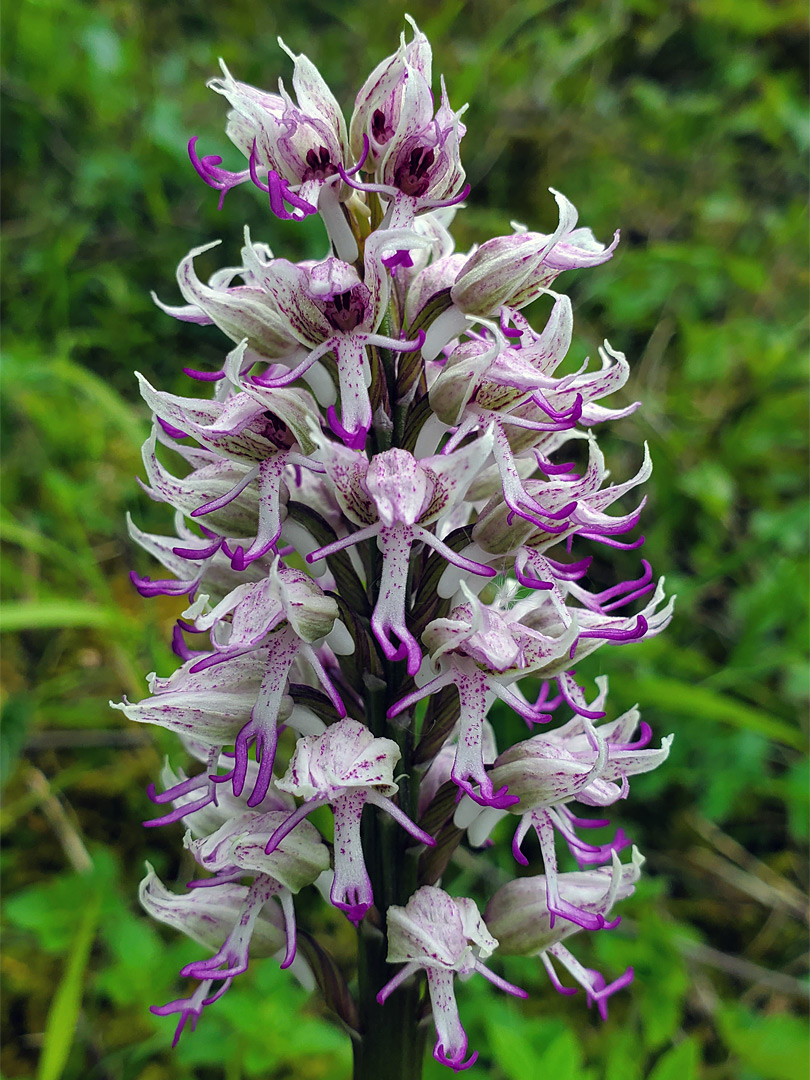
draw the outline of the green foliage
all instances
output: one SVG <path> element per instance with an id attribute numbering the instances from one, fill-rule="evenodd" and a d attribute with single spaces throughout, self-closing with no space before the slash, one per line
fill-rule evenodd
<path id="1" fill-rule="evenodd" d="M 719 1015 L 719 1024 L 725 1040 L 731 1051 L 749 1074 L 759 1076 L 766 1080 L 805 1080 L 810 1054 L 810 1042 L 806 1023 L 797 1017 L 788 1015 L 758 1016 L 739 1006 L 726 1005 Z"/>
<path id="2" fill-rule="evenodd" d="M 627 353 L 634 374 L 624 400 L 644 400 L 644 409 L 614 427 L 604 447 L 617 480 L 631 474 L 648 439 L 655 467 L 645 518 L 646 556 L 680 596 L 667 634 L 638 648 L 601 650 L 578 675 L 610 674 L 612 716 L 637 701 L 657 735 L 677 732 L 668 766 L 634 781 L 634 798 L 615 815 L 649 858 L 650 878 L 624 911 L 620 928 L 571 943 L 580 960 L 614 978 L 632 963 L 635 987 L 612 999 L 608 1024 L 593 1019 L 582 996 L 560 998 L 549 989 L 539 961 L 510 961 L 503 974 L 531 991 L 528 1002 L 504 1001 L 478 979 L 457 987 L 462 1016 L 481 1057 L 472 1075 L 588 1080 L 797 1080 L 806 1073 L 801 882 L 807 865 L 806 670 L 807 567 L 806 440 L 807 323 L 806 122 L 802 85 L 807 11 L 797 0 L 523 0 L 498 7 L 479 0 L 416 0 L 408 9 L 430 37 L 454 106 L 471 101 L 463 156 L 473 190 L 458 233 L 462 247 L 508 229 L 512 218 L 546 231 L 555 219 L 548 184 L 566 192 L 602 241 L 620 224 L 624 240 L 609 265 L 560 282 L 577 306 L 576 364 L 606 336 Z M 5 12 L 5 187 L 3 419 L 3 750 L 5 879 L 3 1075 L 138 1080 L 346 1077 L 349 1040 L 273 961 L 259 963 L 170 1054 L 171 1024 L 146 1010 L 179 994 L 176 971 L 199 951 L 141 917 L 132 898 L 147 854 L 167 882 L 183 881 L 178 829 L 143 833 L 137 824 L 151 813 L 143 791 L 166 753 L 183 760 L 172 738 L 145 736 L 107 708 L 106 700 L 143 696 L 145 672 L 172 670 L 165 636 L 181 605 L 169 598 L 144 603 L 130 589 L 128 569 L 147 570 L 126 539 L 126 511 L 146 530 L 167 530 L 167 517 L 135 488 L 147 415 L 136 399 L 132 368 L 177 393 L 188 389 L 179 367 L 220 357 L 221 335 L 166 319 L 150 302 L 149 289 L 174 302 L 174 266 L 190 247 L 221 236 L 224 253 L 201 259 L 201 274 L 237 255 L 243 223 L 289 258 L 317 257 L 324 241 L 317 222 L 277 223 L 256 191 L 232 191 L 222 212 L 188 164 L 184 143 L 198 133 L 205 152 L 238 160 L 224 135 L 222 102 L 203 88 L 221 54 L 238 77 L 268 87 L 289 68 L 275 35 L 311 56 L 348 107 L 360 75 L 391 51 L 402 26 L 402 8 L 365 1 L 304 0 L 296 5 L 137 4 L 130 0 L 21 0 Z M 507 847 L 493 849 L 494 870 L 484 873 L 481 858 L 450 866 L 450 891 L 486 893 L 515 867 Z M 329 946 L 350 977 L 351 934 L 343 923 L 327 922 Z M 638 552 L 603 559 L 598 551 L 591 584 L 602 588 L 616 563 L 633 575 Z M 91 873 L 69 871 L 77 841 L 93 853 Z M 448 1075 L 431 1060 L 426 1076 Z"/>
<path id="3" fill-rule="evenodd" d="M 234 987 L 233 995 L 229 992 L 215 1021 L 205 1031 L 200 1027 L 201 1040 L 186 1040 L 178 1050 L 178 1058 L 187 1066 L 219 1065 L 233 1069 L 236 1061 L 246 1077 L 273 1075 L 283 1076 L 287 1069 L 302 1080 L 340 1080 L 349 1073 L 352 1047 L 343 1032 L 304 1012 L 309 995 L 274 964 L 259 965 L 250 986 Z"/>
<path id="4" fill-rule="evenodd" d="M 648 1080 L 696 1080 L 699 1051 L 699 1045 L 695 1039 L 687 1039 L 667 1051 L 658 1061 L 649 1076 Z"/>
<path id="5" fill-rule="evenodd" d="M 97 926 L 101 905 L 101 896 L 97 891 L 83 909 L 73 943 L 67 958 L 64 973 L 55 993 L 49 1010 L 44 1035 L 42 1052 L 38 1063 L 37 1080 L 59 1080 L 63 1073 L 72 1044 L 82 1002 L 85 972 Z"/>

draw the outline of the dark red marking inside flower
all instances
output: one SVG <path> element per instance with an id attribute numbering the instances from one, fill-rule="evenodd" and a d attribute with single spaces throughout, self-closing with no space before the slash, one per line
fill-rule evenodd
<path id="1" fill-rule="evenodd" d="M 435 160 L 435 154 L 433 148 L 421 147 L 416 147 L 409 154 L 405 162 L 399 165 L 395 173 L 395 184 L 404 194 L 416 197 L 423 196 L 429 187 L 430 179 L 428 173 Z"/>
<path id="2" fill-rule="evenodd" d="M 341 293 L 336 294 L 322 306 L 322 312 L 336 330 L 348 333 L 356 329 L 366 315 L 367 304 L 363 287 L 356 287 Z"/>
<path id="3" fill-rule="evenodd" d="M 377 143 L 382 145 L 388 142 L 394 136 L 394 131 L 388 122 L 387 118 L 382 110 L 378 109 L 373 112 L 371 123 L 371 133 L 374 139 Z"/>
<path id="4" fill-rule="evenodd" d="M 308 167 L 304 171 L 301 181 L 318 180 L 323 180 L 338 173 L 338 168 L 332 163 L 329 151 L 326 147 L 321 146 L 317 149 L 311 149 L 306 153 L 305 158 Z"/>

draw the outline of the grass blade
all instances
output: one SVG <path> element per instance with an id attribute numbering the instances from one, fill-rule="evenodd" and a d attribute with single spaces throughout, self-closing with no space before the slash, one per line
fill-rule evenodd
<path id="1" fill-rule="evenodd" d="M 101 910 L 101 894 L 96 892 L 86 906 L 69 954 L 63 976 L 57 988 L 49 1009 L 44 1036 L 43 1048 L 39 1061 L 36 1080 L 60 1080 L 72 1046 L 81 1005 L 85 971 L 98 924 Z"/>

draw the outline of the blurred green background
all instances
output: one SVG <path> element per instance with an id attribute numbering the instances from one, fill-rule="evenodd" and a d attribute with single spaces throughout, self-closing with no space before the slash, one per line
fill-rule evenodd
<path id="1" fill-rule="evenodd" d="M 604 433 L 605 448 L 616 477 L 629 476 L 649 439 L 655 467 L 644 524 L 647 556 L 679 595 L 675 621 L 663 636 L 637 647 L 600 651 L 584 675 L 609 672 L 613 715 L 637 701 L 658 735 L 677 732 L 671 758 L 657 773 L 639 778 L 615 815 L 647 855 L 649 873 L 616 931 L 574 940 L 577 957 L 613 978 L 632 963 L 636 985 L 612 1000 L 608 1024 L 548 986 L 539 961 L 507 962 L 503 972 L 532 991 L 528 1003 L 507 1000 L 477 979 L 458 989 L 463 1020 L 482 1057 L 472 1074 L 500 1080 L 693 1080 L 801 1080 L 806 1077 L 807 911 L 806 633 L 807 131 L 804 97 L 806 7 L 800 0 L 522 0 L 512 3 L 413 0 L 407 8 L 430 38 L 454 106 L 470 101 L 463 155 L 473 192 L 454 229 L 460 249 L 508 230 L 511 218 L 548 232 L 557 222 L 549 184 L 565 192 L 602 241 L 621 225 L 623 242 L 608 265 L 558 282 L 575 299 L 578 357 L 608 338 L 630 358 L 634 375 L 623 400 L 643 399 L 643 410 Z M 200 949 L 142 917 L 133 898 L 147 856 L 171 882 L 189 869 L 180 860 L 181 827 L 146 833 L 138 824 L 151 813 L 144 791 L 166 753 L 184 763 L 172 739 L 128 725 L 106 700 L 144 696 L 144 672 L 172 670 L 165 636 L 182 603 L 140 600 L 127 579 L 130 565 L 147 568 L 125 538 L 126 510 L 145 528 L 169 532 L 169 512 L 144 498 L 133 480 L 148 422 L 131 373 L 137 367 L 161 388 L 190 393 L 179 367 L 218 361 L 225 343 L 217 331 L 178 324 L 152 306 L 149 289 L 177 304 L 174 269 L 188 248 L 220 237 L 224 247 L 202 261 L 201 274 L 237 258 L 243 223 L 287 258 L 320 256 L 324 242 L 317 224 L 278 223 L 254 190 L 232 191 L 223 211 L 187 163 L 187 138 L 239 167 L 223 133 L 224 103 L 204 88 L 221 55 L 239 78 L 270 89 L 290 69 L 275 36 L 314 59 L 349 113 L 365 74 L 396 46 L 405 8 L 369 0 L 275 4 L 20 0 L 4 11 L 3 486 L 3 668 L 4 1076 L 112 1080 L 339 1079 L 350 1075 L 349 1041 L 271 960 L 259 964 L 170 1052 L 172 1022 L 151 1017 L 146 1006 L 178 996 L 177 970 Z M 305 899 L 300 921 L 315 920 L 340 963 L 350 964 L 353 937 L 346 921 Z M 452 891 L 487 893 L 480 862 L 469 857 L 452 868 Z M 637 552 L 615 559 L 632 575 Z M 511 872 L 508 850 L 492 874 Z M 427 1076 L 450 1075 L 431 1062 Z"/>

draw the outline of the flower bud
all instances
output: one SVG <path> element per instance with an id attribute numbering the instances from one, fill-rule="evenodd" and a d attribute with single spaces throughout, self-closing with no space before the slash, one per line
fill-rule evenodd
<path id="1" fill-rule="evenodd" d="M 311 823 L 304 821 L 280 843 L 269 856 L 264 850 L 271 835 L 289 816 L 289 811 L 278 810 L 262 814 L 245 813 L 226 822 L 214 833 L 201 839 L 186 839 L 186 846 L 204 869 L 217 873 L 235 867 L 247 874 L 263 874 L 272 878 L 294 893 L 313 882 L 329 865 L 329 853 L 318 831 Z"/>
<path id="2" fill-rule="evenodd" d="M 243 885 L 227 883 L 208 889 L 194 889 L 179 895 L 170 892 L 158 878 L 152 866 L 147 862 L 147 875 L 139 886 L 139 901 L 152 917 L 184 933 L 199 944 L 216 950 L 231 931 L 241 912 L 249 890 Z M 252 950 L 254 956 L 271 956 L 284 947 L 286 937 L 281 909 L 274 903 L 268 903 L 263 908 L 253 929 Z"/>
<path id="3" fill-rule="evenodd" d="M 561 193 L 550 188 L 558 204 L 560 213 L 558 226 L 554 233 L 515 232 L 512 236 L 494 238 L 481 245 L 462 268 L 451 291 L 454 304 L 465 313 L 482 317 L 494 315 L 503 306 L 520 309 L 542 294 L 563 270 L 593 266 L 608 261 L 618 241 L 618 233 L 609 248 L 599 244 L 588 229 L 576 229 L 577 211 Z"/>
<path id="4" fill-rule="evenodd" d="M 412 42 L 406 44 L 404 32 L 396 53 L 382 61 L 370 75 L 357 95 L 354 111 L 350 123 L 350 147 L 355 158 L 360 159 L 364 149 L 364 137 L 368 139 L 368 155 L 365 166 L 367 170 L 374 171 L 386 155 L 393 138 L 403 130 L 421 130 L 432 120 L 432 96 L 430 91 L 432 71 L 432 55 L 430 46 L 424 34 L 419 31 L 414 21 L 406 15 L 414 31 Z"/>
<path id="5" fill-rule="evenodd" d="M 500 952 L 509 955 L 536 955 L 582 928 L 567 919 L 556 919 L 551 929 L 545 875 L 511 880 L 495 893 L 486 908 L 485 919 L 488 929 L 497 936 Z M 611 867 L 558 874 L 559 893 L 563 898 L 585 912 L 608 916 L 615 902 L 631 896 L 639 879 L 644 858 L 634 846 L 629 864 L 621 865 L 615 852 Z"/>

